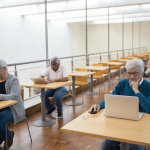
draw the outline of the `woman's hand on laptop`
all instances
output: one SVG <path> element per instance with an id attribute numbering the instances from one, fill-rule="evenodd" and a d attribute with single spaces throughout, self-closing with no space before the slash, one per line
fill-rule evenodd
<path id="1" fill-rule="evenodd" d="M 93 105 L 92 105 L 88 111 L 90 114 L 92 111 L 93 108 L 95 112 L 96 110 L 98 112 L 100 110 L 100 106 L 96 104 L 95 104 Z"/>

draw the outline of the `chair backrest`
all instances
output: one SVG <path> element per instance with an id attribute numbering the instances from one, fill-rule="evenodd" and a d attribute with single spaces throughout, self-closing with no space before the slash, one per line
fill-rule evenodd
<path id="1" fill-rule="evenodd" d="M 126 57 L 122 57 L 119 59 L 129 59 Z"/>
<path id="2" fill-rule="evenodd" d="M 69 84 L 69 90 L 67 95 L 71 95 L 72 94 L 72 90 L 71 89 L 72 84 L 73 83 Z"/>
<path id="3" fill-rule="evenodd" d="M 102 66 L 102 64 L 92 64 L 92 66 Z"/>
<path id="4" fill-rule="evenodd" d="M 94 75 L 93 73 L 93 77 L 97 76 L 98 74 L 98 76 L 102 76 L 102 71 L 97 71 Z"/>
<path id="5" fill-rule="evenodd" d="M 120 70 L 121 69 L 119 65 L 111 65 L 111 69 L 116 69 Z"/>
<path id="6" fill-rule="evenodd" d="M 21 88 L 21 96 L 24 103 L 24 90 L 25 89 Z"/>
<path id="7" fill-rule="evenodd" d="M 106 63 L 97 63 L 100 64 L 102 66 L 108 66 L 108 64 Z"/>
<path id="8" fill-rule="evenodd" d="M 75 85 L 79 86 L 82 85 L 83 85 L 88 82 L 88 76 L 84 76 L 80 77 L 81 76 L 76 76 L 75 79 Z M 68 79 L 70 82 L 71 80 L 71 76 L 69 74 Z M 71 90 L 71 84 L 70 86 L 70 92 Z M 69 92 L 68 91 L 68 93 L 69 93 Z"/>
<path id="9" fill-rule="evenodd" d="M 83 83 L 84 82 L 88 82 L 88 76 L 81 76 L 83 77 L 79 76 L 76 76 L 75 79 L 75 83 L 78 82 Z"/>

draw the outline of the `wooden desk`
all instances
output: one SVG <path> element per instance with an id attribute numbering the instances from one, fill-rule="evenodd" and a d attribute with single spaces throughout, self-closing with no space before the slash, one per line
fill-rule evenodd
<path id="1" fill-rule="evenodd" d="M 81 68 L 86 68 L 87 70 L 91 70 L 91 71 L 102 71 L 110 68 L 110 67 L 105 67 L 105 66 L 83 66 L 83 67 L 81 67 Z M 79 68 L 80 68 L 80 67 Z"/>
<path id="2" fill-rule="evenodd" d="M 121 62 L 128 62 L 130 60 L 126 59 L 117 59 Z"/>
<path id="3" fill-rule="evenodd" d="M 107 69 L 108 71 L 110 67 L 100 66 L 84 66 L 80 68 L 85 68 L 90 71 L 103 71 Z M 89 92 L 91 93 L 86 92 L 85 94 L 96 95 L 100 93 L 100 89 L 99 87 L 99 92 L 91 92 L 93 93 Z M 109 76 L 110 78 L 110 75 Z M 109 78 L 109 80 L 110 80 L 110 79 Z M 92 82 L 92 81 L 91 80 L 91 82 Z M 100 85 L 99 84 L 99 86 L 100 86 Z"/>
<path id="4" fill-rule="evenodd" d="M 73 80 L 72 89 L 72 93 L 73 97 L 72 95 L 72 101 L 71 101 L 64 103 L 70 106 L 75 106 L 80 105 L 84 102 L 80 101 L 76 102 L 75 99 L 75 76 L 86 76 L 91 75 L 91 78 L 90 91 L 91 89 L 90 93 L 93 93 L 93 74 L 96 72 L 90 72 L 82 71 L 84 72 L 80 71 L 76 71 L 78 72 L 74 72 L 67 74 L 71 76 L 72 76 L 72 82 Z"/>
<path id="5" fill-rule="evenodd" d="M 46 118 L 45 113 L 45 89 L 56 89 L 61 87 L 70 83 L 69 81 L 65 82 L 57 82 L 46 84 L 34 84 L 31 80 L 27 82 L 21 84 L 20 86 L 25 87 L 41 88 L 41 109 L 42 119 L 39 119 L 32 122 L 33 125 L 41 127 L 44 126 L 48 126 L 53 125 L 56 121 L 54 119 Z"/>
<path id="6" fill-rule="evenodd" d="M 85 113 L 81 115 L 60 129 L 62 130 L 62 131 L 79 134 L 87 136 L 90 136 L 105 139 L 113 140 L 122 142 L 121 146 L 127 143 L 128 143 L 146 146 L 150 146 L 150 114 L 146 114 L 146 112 L 139 121 L 134 121 L 121 119 L 106 117 L 104 115 L 105 111 L 104 109 L 100 110 L 97 114 L 89 114 L 89 119 L 87 113 Z M 88 119 L 83 119 L 83 117 L 84 116 Z M 123 149 L 121 150 L 128 150 L 123 147 Z"/>
<path id="7" fill-rule="evenodd" d="M 109 67 L 109 72 L 111 72 L 111 65 L 116 65 L 121 66 L 125 63 L 123 62 L 100 62 L 103 63 L 107 63 L 110 68 Z M 120 68 L 119 77 L 116 77 L 116 79 L 122 79 L 121 74 L 121 70 Z M 108 85 L 113 85 L 115 83 L 110 83 L 110 76 L 109 79 L 108 83 L 104 83 Z"/>
<path id="8" fill-rule="evenodd" d="M 128 60 L 135 59 L 138 57 L 127 57 Z"/>
<path id="9" fill-rule="evenodd" d="M 97 64 L 106 63 L 107 63 L 109 67 L 109 70 L 111 65 L 116 65 L 120 66 L 124 64 L 123 62 L 101 62 Z"/>
<path id="10" fill-rule="evenodd" d="M 0 109 L 2 109 L 15 104 L 17 103 L 17 101 L 11 100 L 4 100 L 6 101 L 0 100 Z"/>

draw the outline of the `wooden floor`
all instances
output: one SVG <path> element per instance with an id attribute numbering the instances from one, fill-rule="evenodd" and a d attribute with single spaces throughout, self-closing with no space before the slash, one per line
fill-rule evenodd
<path id="1" fill-rule="evenodd" d="M 105 93 L 110 93 L 111 90 L 114 89 L 115 85 L 117 84 L 119 80 L 115 79 L 112 80 L 115 84 L 111 86 L 109 86 L 105 85 L 105 89 L 104 91 L 104 87 L 101 83 L 101 89 L 100 87 L 101 94 L 99 95 L 90 96 L 88 95 L 84 95 L 84 104 L 83 104 L 79 106 L 68 106 L 63 103 L 63 119 L 56 119 L 56 123 L 53 125 L 49 127 L 36 127 L 32 125 L 32 121 L 41 118 L 41 112 L 38 112 L 32 115 L 28 116 L 29 127 L 30 127 L 32 138 L 33 140 L 31 144 L 25 120 L 15 125 L 10 125 L 9 128 L 10 130 L 14 130 L 15 134 L 14 141 L 12 146 L 9 150 L 100 150 L 100 146 L 102 139 L 85 136 L 77 135 L 78 134 L 67 133 L 60 131 L 60 128 L 68 123 L 89 109 L 91 105 L 95 104 L 99 102 L 104 99 L 103 98 Z M 77 94 L 76 97 L 76 101 L 81 100 L 82 96 L 81 94 Z M 93 89 L 95 90 L 93 91 L 99 91 L 98 87 Z"/>

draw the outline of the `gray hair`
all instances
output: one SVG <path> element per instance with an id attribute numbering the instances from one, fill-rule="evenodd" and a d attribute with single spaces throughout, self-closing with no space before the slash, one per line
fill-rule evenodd
<path id="1" fill-rule="evenodd" d="M 7 71 L 8 69 L 8 67 L 5 61 L 1 59 L 0 60 L 0 69 L 5 67 L 6 69 Z"/>
<path id="2" fill-rule="evenodd" d="M 140 74 L 141 74 L 141 76 L 144 71 L 144 62 L 142 60 L 138 59 L 132 59 L 134 60 L 129 60 L 126 64 L 126 69 L 131 69 L 135 67 L 139 70 Z"/>
<path id="3" fill-rule="evenodd" d="M 53 57 L 52 59 L 51 57 L 51 62 L 54 61 L 55 61 L 57 65 L 60 64 L 60 59 L 57 57 Z"/>

